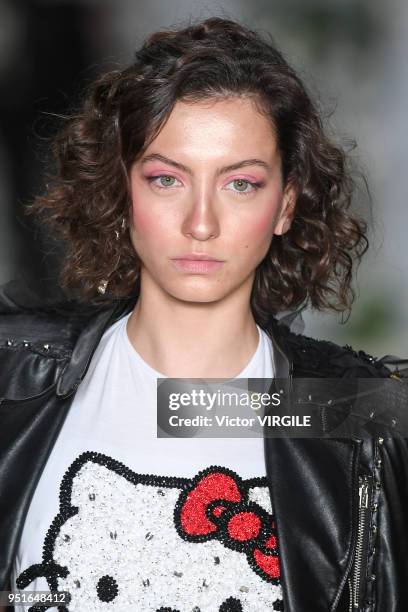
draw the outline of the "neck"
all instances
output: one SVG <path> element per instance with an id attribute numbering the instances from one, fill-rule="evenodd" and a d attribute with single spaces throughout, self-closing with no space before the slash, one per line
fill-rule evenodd
<path id="1" fill-rule="evenodd" d="M 142 278 L 139 298 L 128 321 L 127 328 L 128 337 L 137 352 L 149 365 L 166 376 L 185 378 L 232 378 L 239 374 L 247 364 L 255 352 L 259 341 L 259 335 L 249 303 L 252 279 L 235 292 L 221 300 L 213 302 L 190 302 L 177 299 L 165 292 L 150 280 Z"/>

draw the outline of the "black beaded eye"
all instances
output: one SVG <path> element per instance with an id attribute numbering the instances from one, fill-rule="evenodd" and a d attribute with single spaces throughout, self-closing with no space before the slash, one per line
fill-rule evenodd
<path id="1" fill-rule="evenodd" d="M 118 594 L 118 585 L 115 579 L 112 576 L 106 575 L 99 579 L 96 588 L 98 596 L 101 601 L 108 602 L 112 601 Z"/>
<path id="2" fill-rule="evenodd" d="M 243 612 L 243 610 L 241 602 L 237 599 L 233 597 L 229 597 L 228 599 L 223 602 L 219 609 L 219 612 Z"/>

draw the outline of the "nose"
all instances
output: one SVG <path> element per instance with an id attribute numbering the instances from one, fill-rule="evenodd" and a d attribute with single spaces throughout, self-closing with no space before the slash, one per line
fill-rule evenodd
<path id="1" fill-rule="evenodd" d="M 217 212 L 215 199 L 211 194 L 209 189 L 202 188 L 192 194 L 192 199 L 186 212 L 182 225 L 182 232 L 185 236 L 189 236 L 198 240 L 203 241 L 217 237 L 220 231 L 220 223 Z"/>

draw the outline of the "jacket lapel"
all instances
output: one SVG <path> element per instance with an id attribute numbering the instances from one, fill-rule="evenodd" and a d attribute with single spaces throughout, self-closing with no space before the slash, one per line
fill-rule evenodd
<path id="1" fill-rule="evenodd" d="M 81 332 L 76 343 L 70 360 L 60 378 L 57 387 L 57 396 L 63 398 L 72 395 L 76 390 L 86 373 L 93 355 L 106 329 L 117 320 L 129 312 L 134 306 L 134 298 L 123 300 L 119 300 L 112 306 L 107 309 L 99 310 L 92 319 L 91 324 L 86 326 Z"/>
<path id="2" fill-rule="evenodd" d="M 53 384 L 36 395 L 20 399 L 0 398 L 0 589 L 5 588 L 16 552 L 26 516 L 33 493 L 67 415 L 74 396 L 75 391 L 86 372 L 93 354 L 101 337 L 109 324 L 130 310 L 134 301 L 130 300 L 122 300 L 107 309 L 100 310 L 90 318 L 81 331 L 70 359 L 58 379 L 58 383 Z M 20 313 L 21 309 L 18 301 L 0 290 L 0 308 L 3 313 Z M 16 474 L 20 484 L 16 487 Z"/>
<path id="3" fill-rule="evenodd" d="M 355 505 L 360 449 L 360 445 L 353 440 L 321 438 L 265 438 L 264 443 L 266 474 L 269 482 L 272 505 L 276 519 L 283 591 L 284 595 L 285 612 L 328 612 L 336 609 L 349 569 L 354 538 L 354 528 L 357 509 Z M 275 374 L 276 379 L 288 378 L 287 382 L 279 380 L 279 385 L 285 387 L 286 396 L 292 392 L 291 376 L 296 376 L 295 357 L 281 339 L 278 326 L 274 325 L 273 329 L 266 329 L 273 343 Z"/>

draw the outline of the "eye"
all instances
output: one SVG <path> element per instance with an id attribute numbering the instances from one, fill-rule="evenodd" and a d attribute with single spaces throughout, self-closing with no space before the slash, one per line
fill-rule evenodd
<path id="1" fill-rule="evenodd" d="M 147 177 L 148 182 L 153 184 L 157 187 L 161 189 L 176 186 L 176 182 L 177 183 L 181 184 L 176 178 L 170 175 L 159 175 L 155 176 Z"/>
<path id="2" fill-rule="evenodd" d="M 112 576 L 108 575 L 103 575 L 98 581 L 96 586 L 97 594 L 100 601 L 109 602 L 115 599 L 119 591 L 117 582 Z"/>
<path id="3" fill-rule="evenodd" d="M 235 179 L 228 184 L 232 184 L 235 188 L 231 190 L 239 194 L 246 195 L 255 191 L 262 185 L 262 184 L 249 181 L 245 179 L 237 178 L 239 179 Z"/>

